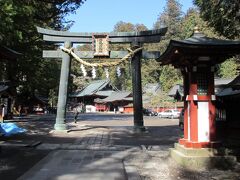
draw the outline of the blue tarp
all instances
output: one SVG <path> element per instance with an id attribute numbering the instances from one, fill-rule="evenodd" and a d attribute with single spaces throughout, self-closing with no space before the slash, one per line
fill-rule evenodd
<path id="1" fill-rule="evenodd" d="M 17 124 L 11 123 L 0 123 L 0 133 L 4 135 L 5 136 L 9 136 L 13 134 L 23 133 L 26 132 L 26 129 L 21 128 L 16 125 Z"/>

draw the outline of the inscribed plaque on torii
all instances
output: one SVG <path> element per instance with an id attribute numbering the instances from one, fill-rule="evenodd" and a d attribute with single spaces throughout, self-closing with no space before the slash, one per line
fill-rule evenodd
<path id="1" fill-rule="evenodd" d="M 92 43 L 94 54 L 94 56 L 109 56 L 109 38 L 107 34 L 93 34 L 92 37 L 93 41 Z"/>

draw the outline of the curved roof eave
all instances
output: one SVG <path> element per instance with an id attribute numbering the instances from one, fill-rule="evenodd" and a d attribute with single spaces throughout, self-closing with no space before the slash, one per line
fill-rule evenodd
<path id="1" fill-rule="evenodd" d="M 240 41 L 219 40 L 208 38 L 207 37 L 208 41 L 200 41 L 202 40 L 196 41 L 192 41 L 193 37 L 185 40 L 170 40 L 170 42 L 165 52 L 157 59 L 155 60 L 163 64 L 164 65 L 170 64 L 172 61 L 172 59 L 177 57 L 180 58 L 183 54 L 179 54 L 179 50 L 185 50 L 185 54 L 184 55 L 189 55 L 191 54 L 203 56 L 203 55 L 216 56 L 220 56 L 218 55 L 225 56 L 233 56 L 231 55 L 240 53 Z"/>
<path id="2" fill-rule="evenodd" d="M 5 46 L 1 46 L 0 44 L 0 56 L 3 56 L 8 59 L 13 59 L 14 60 L 18 58 L 18 57 L 22 55 L 22 54 L 16 51 Z"/>

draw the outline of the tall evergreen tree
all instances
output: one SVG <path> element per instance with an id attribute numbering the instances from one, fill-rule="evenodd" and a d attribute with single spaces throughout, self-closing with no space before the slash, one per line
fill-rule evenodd
<path id="1" fill-rule="evenodd" d="M 155 29 L 157 29 L 163 26 L 169 27 L 168 28 L 168 30 L 166 34 L 166 38 L 170 38 L 177 37 L 177 36 L 180 32 L 181 28 L 180 28 L 183 12 L 182 14 L 181 7 L 182 5 L 176 0 L 167 0 L 167 3 L 165 8 L 164 9 L 163 13 L 161 13 L 157 21 L 154 26 Z"/>
<path id="2" fill-rule="evenodd" d="M 214 28 L 219 34 L 229 39 L 235 39 L 239 40 L 240 36 L 239 34 L 240 30 L 240 5 L 239 0 L 228 0 L 230 1 L 224 0 L 219 1 L 213 0 L 206 1 L 200 0 L 194 0 L 195 6 L 196 4 L 199 8 L 200 12 L 202 18 L 208 22 L 210 26 Z M 240 60 L 239 56 L 237 56 L 225 62 L 218 66 L 218 73 L 217 75 L 221 77 L 234 77 L 238 70 L 239 70 L 240 64 L 239 65 Z"/>
<path id="3" fill-rule="evenodd" d="M 219 67 L 218 74 L 219 77 L 224 78 L 235 78 L 237 76 L 238 72 L 238 63 L 237 65 L 236 60 L 235 58 L 231 58 L 221 64 Z"/>
<path id="4" fill-rule="evenodd" d="M 217 32 L 226 37 L 232 39 L 239 39 L 240 35 L 239 36 L 240 28 L 240 5 L 239 0 L 194 0 L 194 3 L 199 7 L 202 17 L 209 22 L 212 27 L 214 27 Z"/>
<path id="5" fill-rule="evenodd" d="M 165 8 L 164 9 L 163 13 L 160 14 L 156 22 L 153 27 L 157 29 L 165 26 L 169 27 L 165 37 L 164 38 L 158 45 L 160 51 L 163 52 L 165 51 L 171 39 L 179 39 L 181 36 L 181 30 L 182 16 L 183 14 L 181 10 L 181 4 L 176 0 L 167 0 L 167 3 Z M 161 66 L 158 71 L 160 72 L 159 79 L 161 85 L 163 90 L 167 92 L 170 88 L 178 82 L 181 81 L 181 74 L 179 70 L 175 69 L 171 66 L 165 66 L 163 67 Z"/>
<path id="6" fill-rule="evenodd" d="M 180 35 L 181 39 L 185 39 L 190 37 L 193 33 L 193 30 L 195 26 L 198 26 L 201 32 L 207 36 L 213 38 L 223 38 L 213 29 L 215 28 L 210 27 L 207 21 L 205 21 L 201 18 L 198 10 L 193 8 L 191 8 L 187 11 L 186 15 L 183 18 L 181 25 L 181 31 Z"/>
<path id="7" fill-rule="evenodd" d="M 25 0 L 21 1 L 15 0 L 0 0 L 0 44 L 11 48 L 23 54 L 18 58 L 17 67 L 15 67 L 16 77 L 19 91 L 22 95 L 31 96 L 36 92 L 46 96 L 49 94 L 50 89 L 54 89 L 58 86 L 59 72 L 59 63 L 55 61 L 47 61 L 42 59 L 42 54 L 43 44 L 41 38 L 36 30 L 36 26 L 39 26 L 47 28 L 52 28 L 58 30 L 64 30 L 69 28 L 72 23 L 64 18 L 67 14 L 72 13 L 85 1 L 79 0 L 74 1 L 70 0 L 44 0 L 40 1 L 34 0 Z M 50 48 L 49 45 L 43 48 Z M 54 46 L 50 47 L 54 49 Z"/>

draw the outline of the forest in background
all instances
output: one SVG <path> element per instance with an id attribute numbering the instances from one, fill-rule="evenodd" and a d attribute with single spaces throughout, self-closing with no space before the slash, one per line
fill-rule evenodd
<path id="1" fill-rule="evenodd" d="M 46 1 L 28 0 L 21 1 L 15 0 L 0 0 L 0 45 L 9 47 L 21 53 L 14 70 L 15 74 L 15 81 L 19 97 L 25 99 L 35 95 L 48 97 L 51 102 L 56 101 L 56 97 L 58 93 L 58 88 L 60 72 L 60 61 L 47 59 L 42 59 L 42 49 L 53 49 L 58 47 L 55 45 L 50 45 L 42 42 L 42 37 L 36 32 L 36 26 L 58 30 L 68 30 L 74 22 L 65 19 L 66 15 L 73 13 L 84 3 L 84 0 L 50 0 Z M 203 33 L 208 36 L 223 39 L 228 39 L 239 40 L 240 24 L 239 2 L 221 1 L 209 0 L 211 1 L 194 0 L 194 4 L 198 7 L 189 9 L 185 15 L 182 11 L 181 6 L 177 0 L 168 0 L 163 12 L 159 12 L 159 16 L 152 28 L 156 29 L 167 26 L 168 30 L 166 35 L 160 43 L 152 44 L 147 44 L 143 47 L 148 50 L 155 50 L 163 53 L 171 39 L 185 39 L 192 35 L 194 26 L 198 26 Z M 181 73 L 171 66 L 162 66 L 154 60 L 146 60 L 142 59 L 142 82 L 143 86 L 149 83 L 160 83 L 162 88 L 163 92 L 167 92 L 175 83 L 182 83 Z M 110 78 L 114 86 L 121 90 L 131 90 L 131 76 L 129 63 L 121 66 L 121 77 L 117 76 L 115 68 L 110 69 Z M 231 78 L 238 75 L 239 63 L 239 57 L 234 57 L 221 64 L 216 66 L 216 77 L 225 78 Z M 92 80 L 91 76 L 84 78 L 80 69 L 80 65 L 74 61 L 72 63 L 71 81 L 70 82 L 72 91 L 79 89 Z M 130 22 L 124 22 L 120 21 L 113 27 L 113 31 L 118 32 L 140 31 L 147 30 L 145 24 L 133 24 Z M 105 78 L 105 72 L 100 68 L 97 72 L 97 78 L 101 79 Z M 115 45 L 110 48 L 117 50 L 122 49 L 126 50 L 126 46 L 119 45 Z M 78 46 L 79 50 L 87 50 L 90 46 Z M 1 74 L 5 74 L 5 70 L 2 65 Z"/>

